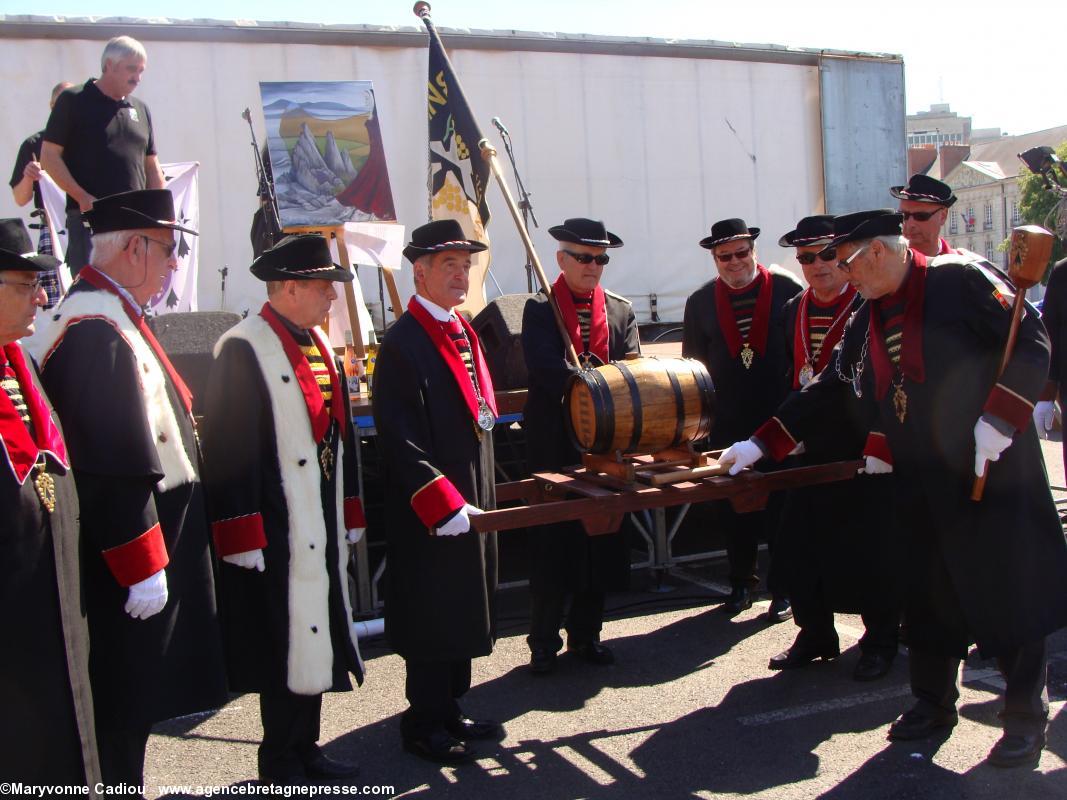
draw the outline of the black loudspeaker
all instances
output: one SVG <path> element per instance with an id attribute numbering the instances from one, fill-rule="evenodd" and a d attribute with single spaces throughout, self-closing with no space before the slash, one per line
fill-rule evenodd
<path id="1" fill-rule="evenodd" d="M 149 318 L 148 324 L 181 377 L 185 381 L 193 395 L 193 413 L 198 416 L 204 413 L 203 405 L 207 387 L 208 376 L 213 360 L 213 349 L 219 338 L 243 318 L 232 311 L 171 313 Z"/>
<path id="2" fill-rule="evenodd" d="M 526 302 L 535 295 L 529 294 L 512 294 L 499 297 L 490 302 L 471 322 L 485 352 L 495 390 L 526 388 L 528 384 L 528 376 L 521 341 L 522 316 Z"/>

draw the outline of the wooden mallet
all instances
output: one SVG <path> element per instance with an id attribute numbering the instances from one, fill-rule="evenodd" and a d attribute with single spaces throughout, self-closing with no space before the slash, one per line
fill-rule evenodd
<path id="1" fill-rule="evenodd" d="M 1016 288 L 1010 325 L 1003 355 L 997 376 L 998 380 L 1005 370 L 1013 353 L 1024 306 L 1026 290 L 1042 281 L 1055 241 L 1054 235 L 1043 228 L 1033 225 L 1026 225 L 1013 228 L 1009 256 L 1009 276 Z M 987 461 L 982 477 L 976 477 L 972 489 L 971 500 L 981 501 L 990 465 Z"/>

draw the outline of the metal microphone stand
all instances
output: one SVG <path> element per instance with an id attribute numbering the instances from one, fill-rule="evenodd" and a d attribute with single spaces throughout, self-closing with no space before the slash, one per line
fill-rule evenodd
<path id="1" fill-rule="evenodd" d="M 530 200 L 531 195 L 527 191 L 517 168 L 510 135 L 505 128 L 500 127 L 499 131 L 508 157 L 511 164 L 519 195 L 518 206 L 522 212 L 524 226 L 529 230 L 529 223 L 532 221 L 534 227 L 539 227 Z M 534 293 L 533 267 L 528 254 L 525 267 L 527 276 L 528 293 Z"/>

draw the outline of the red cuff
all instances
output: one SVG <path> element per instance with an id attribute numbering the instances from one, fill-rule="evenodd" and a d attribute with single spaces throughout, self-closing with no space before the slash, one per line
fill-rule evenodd
<path id="1" fill-rule="evenodd" d="M 432 527 L 447 516 L 463 507 L 465 500 L 451 482 L 444 475 L 440 475 L 422 487 L 412 496 L 411 506 L 420 519 L 428 528 Z"/>
<path id="2" fill-rule="evenodd" d="M 1042 401 L 1054 401 L 1057 399 L 1059 390 L 1057 381 L 1048 380 L 1039 398 Z"/>
<path id="3" fill-rule="evenodd" d="M 893 459 L 885 433 L 879 432 L 870 432 L 867 438 L 862 454 L 865 457 L 869 456 L 877 458 L 892 466 Z"/>
<path id="4" fill-rule="evenodd" d="M 344 498 L 343 507 L 344 523 L 346 530 L 366 527 L 366 520 L 362 504 L 359 497 Z"/>
<path id="5" fill-rule="evenodd" d="M 998 383 L 992 389 L 982 412 L 992 414 L 1002 419 L 1019 431 L 1025 430 L 1031 420 L 1034 404 L 1002 384 Z"/>
<path id="6" fill-rule="evenodd" d="M 265 548 L 267 544 L 261 514 L 257 512 L 212 523 L 212 531 L 217 554 L 220 558 L 227 556 Z"/>
<path id="7" fill-rule="evenodd" d="M 103 551 L 102 555 L 108 567 L 119 584 L 127 588 L 150 577 L 166 567 L 169 559 L 159 523 L 129 542 Z"/>
<path id="8" fill-rule="evenodd" d="M 798 443 L 777 417 L 773 417 L 757 429 L 754 435 L 767 449 L 769 456 L 776 461 L 781 461 L 797 447 Z"/>

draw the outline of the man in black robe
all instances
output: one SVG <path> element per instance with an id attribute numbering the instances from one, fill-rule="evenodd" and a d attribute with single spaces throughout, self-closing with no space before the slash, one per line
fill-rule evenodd
<path id="1" fill-rule="evenodd" d="M 798 668 L 817 658 L 831 659 L 839 655 L 839 640 L 834 624 L 834 611 L 860 613 L 866 629 L 859 642 L 861 655 L 853 671 L 854 680 L 875 680 L 888 673 L 898 647 L 900 545 L 886 527 L 892 477 L 871 475 L 863 480 L 794 489 L 787 494 L 777 539 L 776 562 L 791 602 L 798 634 L 791 648 L 769 659 L 770 670 Z M 808 288 L 788 301 L 785 316 L 786 350 L 791 355 L 790 386 L 797 393 L 825 368 L 850 316 L 863 300 L 836 265 L 836 250 L 826 247 L 833 237 L 833 216 L 821 215 L 804 218 L 778 242 L 781 247 L 795 247 Z M 796 457 L 797 467 L 859 458 L 869 431 L 862 425 L 854 406 L 847 413 L 829 417 L 805 441 L 804 452 Z M 890 465 L 879 462 L 887 472 Z"/>
<path id="2" fill-rule="evenodd" d="M 709 370 L 716 392 L 716 414 L 710 437 L 710 446 L 717 449 L 750 435 L 780 403 L 788 391 L 789 354 L 785 349 L 784 312 L 786 301 L 803 290 L 800 282 L 783 270 L 771 270 L 757 263 L 755 241 L 761 230 L 736 218 L 717 221 L 699 246 L 712 251 L 718 275 L 691 295 L 687 300 L 684 314 L 682 356 L 700 360 Z M 773 498 L 767 510 L 739 515 L 725 502 L 718 504 L 718 518 L 725 530 L 732 591 L 722 610 L 733 616 L 751 607 L 753 590 L 758 584 L 757 565 L 759 538 L 766 538 L 772 547 L 780 513 L 780 500 Z M 772 570 L 768 574 L 768 586 L 773 595 L 767 619 L 780 623 L 791 616 L 789 603 Z"/>
<path id="3" fill-rule="evenodd" d="M 491 429 L 497 416 L 492 382 L 474 330 L 452 310 L 465 300 L 469 285 L 470 254 L 487 249 L 483 243 L 466 240 L 458 222 L 443 219 L 416 228 L 403 254 L 412 262 L 416 292 L 403 316 L 388 331 L 380 347 L 373 379 L 374 418 L 383 460 L 387 547 L 385 626 L 390 645 L 405 659 L 407 708 L 401 719 L 402 742 L 406 750 L 434 762 L 455 763 L 469 760 L 474 754 L 467 740 L 502 738 L 504 729 L 497 723 L 465 718 L 456 700 L 470 688 L 472 658 L 490 654 L 495 640 L 497 553 L 495 533 L 480 534 L 470 529 L 470 516 L 495 507 Z"/>
<path id="4" fill-rule="evenodd" d="M 960 253 L 949 245 L 940 233 L 957 198 L 947 184 L 927 175 L 918 173 L 911 176 L 906 185 L 890 187 L 890 194 L 899 200 L 899 211 L 904 219 L 903 233 L 911 248 L 930 258 L 940 255 Z"/>
<path id="5" fill-rule="evenodd" d="M 85 268 L 63 302 L 49 316 L 34 344 L 42 366 L 42 381 L 63 424 L 80 501 L 84 581 L 90 633 L 90 670 L 103 781 L 109 785 L 142 786 L 145 748 L 153 722 L 218 707 L 226 701 L 224 670 L 217 624 L 206 511 L 200 481 L 190 393 L 144 321 L 142 307 L 161 287 L 166 273 L 177 268 L 175 231 L 193 232 L 176 225 L 172 195 L 165 189 L 132 191 L 97 200 L 88 216 L 93 228 L 94 264 Z"/>
<path id="6" fill-rule="evenodd" d="M 613 652 L 600 642 L 606 591 L 626 589 L 629 577 L 629 554 L 625 536 L 621 531 L 596 537 L 587 536 L 579 522 L 566 522 L 538 528 L 532 534 L 533 562 L 531 566 L 531 628 L 527 641 L 531 651 L 531 671 L 542 674 L 552 671 L 563 642 L 559 633 L 569 595 L 571 604 L 566 617 L 567 649 L 591 664 L 613 664 Z M 606 250 L 624 244 L 599 221 L 574 217 L 548 231 L 560 243 L 555 257 L 561 271 L 551 290 L 582 367 L 595 367 L 640 352 L 638 329 L 631 302 L 599 286 L 609 256 Z M 553 470 L 580 462 L 580 455 L 565 426 L 562 403 L 567 381 L 579 370 L 566 358 L 565 345 L 549 299 L 543 292 L 527 302 L 523 316 L 522 343 L 530 381 L 524 417 L 530 471 Z"/>
<path id="7" fill-rule="evenodd" d="M 1050 339 L 1051 353 L 1047 382 L 1033 413 L 1038 436 L 1045 438 L 1053 428 L 1057 411 L 1057 402 L 1060 398 L 1062 381 L 1067 380 L 1067 258 L 1055 263 L 1051 271 L 1042 305 L 1041 317 Z M 1063 462 L 1067 471 L 1067 436 L 1063 436 Z"/>
<path id="8" fill-rule="evenodd" d="M 1046 636 L 1067 624 L 1067 551 L 1031 419 L 1032 407 L 1046 380 L 1049 356 L 1049 340 L 1033 308 L 1025 312 L 1011 358 L 998 378 L 1014 292 L 988 264 L 977 257 L 948 254 L 928 261 L 901 236 L 902 216 L 886 209 L 835 217 L 833 245 L 852 285 L 869 301 L 852 317 L 829 366 L 803 391 L 790 397 L 754 435 L 722 455 L 735 469 L 753 463 L 763 451 L 778 460 L 804 440 L 826 414 L 839 414 L 858 399 L 869 429 L 881 431 L 880 444 L 868 443 L 867 452 L 894 466 L 896 534 L 908 541 L 906 607 L 911 685 L 917 703 L 890 727 L 889 738 L 909 741 L 943 732 L 957 723 L 958 671 L 972 640 L 984 658 L 995 658 L 1006 682 L 1002 736 L 986 759 L 996 767 L 1035 764 L 1044 745 L 1048 711 Z M 974 477 L 988 475 L 982 501 L 969 499 Z"/>
<path id="9" fill-rule="evenodd" d="M 356 450 L 345 383 L 325 336 L 318 327 L 336 296 L 333 281 L 352 281 L 352 272 L 333 265 L 328 243 L 321 235 L 288 236 L 255 260 L 250 271 L 266 283 L 268 302 L 221 338 L 209 380 L 203 437 L 205 480 L 219 565 L 220 605 L 232 691 L 259 692 L 264 734 L 258 757 L 259 779 L 283 785 L 302 784 L 309 778 L 352 778 L 359 769 L 327 757 L 317 745 L 323 691 L 350 691 L 349 671 L 362 683 L 363 666 L 353 628 L 347 573 L 349 543 L 356 543 L 366 527 L 357 489 Z"/>
<path id="10" fill-rule="evenodd" d="M 93 786 L 100 780 L 93 722 L 92 696 L 88 673 L 89 639 L 80 587 L 81 573 L 78 546 L 78 503 L 65 444 L 31 360 L 16 341 L 32 332 L 35 313 L 48 302 L 41 276 L 59 262 L 48 255 L 29 255 L 33 245 L 20 219 L 0 219 L 0 388 L 0 503 L 5 515 L 0 572 L 0 640 L 6 644 L 0 666 L 0 774 L 6 779 L 37 785 Z"/>

